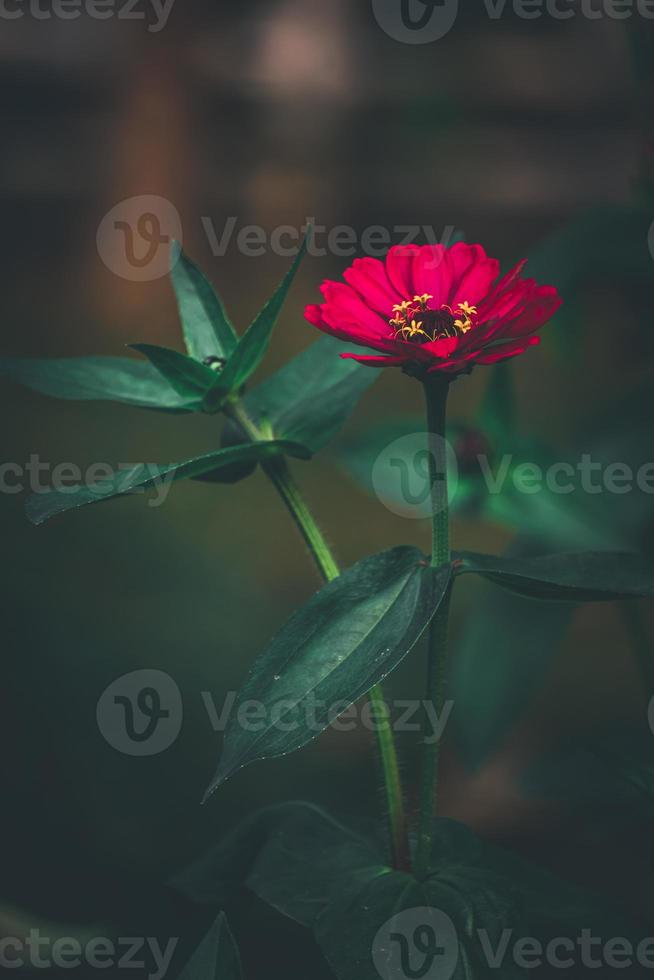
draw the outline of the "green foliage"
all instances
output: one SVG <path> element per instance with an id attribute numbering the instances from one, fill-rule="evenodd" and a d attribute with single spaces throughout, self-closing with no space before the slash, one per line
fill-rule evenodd
<path id="1" fill-rule="evenodd" d="M 188 399 L 193 399 L 203 407 L 208 404 L 208 399 L 213 389 L 219 389 L 225 394 L 220 384 L 218 376 L 210 367 L 174 350 L 159 346 L 139 343 L 130 345 L 132 349 L 142 353 L 181 396 Z"/>
<path id="2" fill-rule="evenodd" d="M 99 398 L 120 401 L 144 407 L 178 411 L 218 411 L 230 395 L 238 392 L 263 360 L 284 301 L 306 250 L 306 239 L 293 264 L 272 297 L 256 317 L 243 336 L 238 339 L 219 299 L 202 273 L 183 253 L 174 254 L 172 276 L 188 355 L 157 345 L 138 343 L 128 345 L 149 359 L 152 367 L 117 358 L 86 358 L 48 361 L 11 358 L 0 360 L 0 373 L 54 397 L 85 400 Z M 215 357 L 217 370 L 204 361 Z"/>
<path id="3" fill-rule="evenodd" d="M 300 750 L 403 662 L 434 618 L 456 575 L 475 574 L 486 579 L 452 670 L 455 722 L 465 761 L 473 767 L 494 749 L 529 702 L 570 621 L 575 603 L 654 596 L 654 563 L 628 551 L 591 550 L 538 556 L 455 553 L 451 563 L 434 570 L 419 550 L 403 546 L 362 560 L 323 588 L 293 615 L 253 665 L 235 704 L 225 736 L 221 761 L 206 796 L 244 765 Z M 338 980 L 372 980 L 396 974 L 401 950 L 415 940 L 415 930 L 405 931 L 418 909 L 435 912 L 451 924 L 456 964 L 452 975 L 461 980 L 489 975 L 488 950 L 501 949 L 505 933 L 546 939 L 592 928 L 626 935 L 631 928 L 609 904 L 475 837 L 464 825 L 446 820 L 434 821 L 433 852 L 424 875 L 396 869 L 373 835 L 356 834 L 313 806 L 292 803 L 257 814 L 176 880 L 177 887 L 195 900 L 223 905 L 244 882 L 264 902 L 310 929 Z M 134 466 L 92 486 L 49 491 L 30 497 L 26 509 L 34 524 L 76 507 L 163 486 L 183 478 L 232 483 L 279 454 L 307 459 L 333 439 L 377 373 L 337 355 L 350 347 L 330 338 L 319 340 L 254 390 L 244 391 L 268 351 L 273 330 L 306 249 L 306 241 L 275 293 L 239 339 L 221 302 L 202 272 L 176 246 L 172 274 L 187 354 L 150 344 L 132 345 L 149 363 L 117 358 L 0 361 L 0 372 L 41 392 L 61 398 L 108 399 L 166 412 L 226 412 L 222 449 L 178 463 Z M 597 549 L 629 544 L 649 519 L 650 508 L 634 507 L 624 525 L 606 517 L 608 505 L 577 495 L 561 497 L 549 488 L 529 496 L 517 479 L 515 453 L 545 469 L 557 458 L 549 447 L 516 436 L 516 408 L 510 368 L 504 364 L 493 371 L 473 430 L 452 426 L 447 435 L 471 448 L 475 435 L 487 441 L 490 459 L 507 447 L 514 453 L 505 475 L 506 491 L 492 494 L 463 453 L 453 511 L 477 515 L 518 531 L 538 529 L 541 540 Z M 604 209 L 548 243 L 531 259 L 530 272 L 570 288 L 618 261 L 601 230 L 616 224 L 645 230 L 643 213 Z M 234 941 L 222 912 L 182 973 L 183 980 L 240 980 L 242 972 Z M 586 748 L 634 796 L 651 804 L 654 782 L 651 759 L 614 743 Z M 425 430 L 422 420 L 395 420 L 351 443 L 345 459 L 357 478 L 370 487 L 374 459 L 398 436 Z M 240 398 L 255 427 L 244 433 L 232 416 Z M 649 410 L 649 392 L 634 405 L 632 432 Z M 502 977 L 524 976 L 509 954 L 502 963 Z M 642 235 L 639 263 L 651 273 Z M 637 279 L 646 270 L 621 257 Z M 584 251 L 576 266 L 564 256 Z M 641 446 L 650 429 L 637 429 Z M 567 277 L 554 270 L 563 259 Z"/>
<path id="4" fill-rule="evenodd" d="M 179 980 L 241 980 L 242 974 L 240 958 L 233 935 L 230 930 L 224 913 L 220 913 L 179 976 Z"/>
<path id="5" fill-rule="evenodd" d="M 308 233 L 292 265 L 272 297 L 257 315 L 237 344 L 226 365 L 221 378 L 222 386 L 231 391 L 238 391 L 254 372 L 262 361 L 267 351 L 272 333 L 293 280 L 306 251 L 308 237 Z"/>
<path id="6" fill-rule="evenodd" d="M 44 394 L 60 399 L 85 401 L 96 400 L 114 401 L 145 408 L 171 412 L 190 412 L 199 410 L 202 401 L 195 396 L 183 396 L 150 364 L 133 359 L 112 357 L 82 357 L 61 359 L 0 358 L 0 374 Z"/>
<path id="7" fill-rule="evenodd" d="M 221 783 L 241 767 L 256 760 L 284 755 L 305 746 L 353 703 L 396 668 L 424 632 L 449 586 L 451 568 L 431 569 L 418 549 L 399 547 L 358 562 L 311 598 L 290 620 L 254 664 L 238 697 L 225 737 L 221 762 L 207 793 L 213 792 Z M 254 701 L 253 723 L 245 726 L 239 721 L 239 708 Z"/>
<path id="8" fill-rule="evenodd" d="M 171 275 L 187 350 L 190 356 L 201 362 L 210 357 L 216 357 L 226 359 L 233 353 L 238 340 L 238 336 L 228 317 L 220 299 L 207 279 L 194 263 L 183 253 L 179 244 L 174 243 L 171 259 Z"/>
<path id="9" fill-rule="evenodd" d="M 584 737 L 564 740 L 551 751 L 531 764 L 522 776 L 521 787 L 530 797 L 557 801 L 568 809 L 579 813 L 587 826 L 600 824 L 616 827 L 642 822 L 650 823 L 654 817 L 654 753 L 652 749 L 652 731 L 648 728 L 643 730 L 615 725 Z"/>
<path id="10" fill-rule="evenodd" d="M 170 880 L 169 885 L 195 903 L 205 905 L 224 906 L 234 898 L 250 874 L 259 854 L 267 841 L 287 819 L 295 813 L 298 806 L 308 807 L 312 805 L 292 801 L 258 810 L 249 814 L 229 833 Z"/>
<path id="11" fill-rule="evenodd" d="M 476 573 L 509 590 L 533 599 L 578 602 L 587 602 L 654 596 L 654 562 L 647 557 L 629 553 L 594 552 L 547 555 L 534 558 L 509 558 L 462 552 L 455 554 L 457 574 Z"/>
<path id="12" fill-rule="evenodd" d="M 513 546 L 511 555 L 498 559 L 487 556 L 455 555 L 464 562 L 459 571 L 477 572 L 502 589 L 482 588 L 474 596 L 474 614 L 464 624 L 451 666 L 450 695 L 456 705 L 452 723 L 457 746 L 468 768 L 475 770 L 495 751 L 517 721 L 527 712 L 543 678 L 556 656 L 575 613 L 574 603 L 632 598 L 650 594 L 654 584 L 654 563 L 648 558 L 635 554 L 590 553 L 524 557 L 524 551 L 535 546 L 527 539 L 518 539 Z"/>
<path id="13" fill-rule="evenodd" d="M 195 865 L 191 897 L 202 895 L 205 901 L 220 893 L 221 859 L 229 861 L 235 851 L 246 850 L 249 856 L 244 883 L 263 901 L 312 931 L 337 980 L 378 980 L 379 975 L 407 976 L 399 970 L 404 945 L 414 966 L 423 965 L 426 955 L 418 944 L 417 929 L 434 922 L 439 956 L 446 956 L 455 980 L 486 976 L 493 972 L 487 958 L 497 954 L 502 977 L 520 977 L 525 974 L 514 961 L 509 942 L 533 936 L 545 944 L 550 938 L 568 936 L 574 941 L 584 928 L 605 936 L 634 934 L 634 926 L 612 903 L 560 879 L 510 853 L 480 840 L 465 825 L 446 819 L 435 819 L 432 859 L 424 877 L 394 870 L 372 836 L 353 832 L 315 806 L 299 803 L 276 809 L 267 840 L 258 839 L 255 856 L 248 847 L 249 827 L 231 837 L 230 844 Z"/>
<path id="14" fill-rule="evenodd" d="M 355 349 L 329 336 L 318 340 L 244 397 L 244 403 L 249 413 L 257 420 L 266 420 L 276 438 L 287 438 L 301 443 L 316 452 L 324 447 L 336 434 L 350 415 L 359 399 L 378 377 L 378 373 L 351 360 L 341 358 L 339 353 Z"/>
<path id="15" fill-rule="evenodd" d="M 239 389 L 262 360 L 282 306 L 306 248 L 306 241 L 280 286 L 239 341 L 218 296 L 199 269 L 176 247 L 172 274 L 188 355 L 150 343 L 129 345 L 147 358 L 150 364 L 124 358 L 100 357 L 42 360 L 12 358 L 0 359 L 0 373 L 52 397 L 83 400 L 104 399 L 168 412 L 217 412 L 233 391 Z M 221 451 L 181 463 L 138 465 L 94 486 L 47 491 L 30 498 L 27 506 L 29 518 L 37 524 L 69 509 L 184 478 L 231 484 L 250 474 L 260 462 L 280 452 L 306 460 L 335 435 L 377 374 L 337 355 L 349 346 L 323 337 L 244 397 L 246 410 L 269 436 L 261 449 L 243 444 L 249 439 L 234 422 L 227 422 Z M 203 361 L 218 358 L 213 368 Z"/>
<path id="16" fill-rule="evenodd" d="M 466 617 L 456 641 L 456 651 L 451 660 L 448 694 L 456 706 L 450 722 L 457 749 L 469 771 L 476 770 L 498 749 L 518 720 L 526 714 L 561 645 L 562 640 L 572 621 L 576 608 L 572 603 L 538 602 L 485 583 L 475 590 L 473 599 L 474 615 Z"/>
<path id="17" fill-rule="evenodd" d="M 299 442 L 315 453 L 331 441 L 345 423 L 361 396 L 378 377 L 378 373 L 367 368 L 350 359 L 343 359 L 338 354 L 353 348 L 330 337 L 323 337 L 299 354 L 262 383 L 246 393 L 243 399 L 244 405 L 251 418 L 275 437 Z M 253 473 L 255 465 L 219 470 L 209 478 L 218 482 L 235 482 Z M 226 426 L 223 438 L 223 445 L 236 444 L 244 438 L 239 426 L 230 421 Z"/>
<path id="18" fill-rule="evenodd" d="M 246 462 L 268 459 L 276 455 L 285 454 L 307 459 L 308 453 L 304 447 L 285 441 L 266 441 L 222 449 L 182 462 L 162 465 L 140 464 L 117 472 L 112 477 L 89 486 L 75 486 L 59 490 L 52 489 L 31 495 L 27 500 L 26 508 L 29 519 L 37 525 L 63 512 L 89 504 L 105 501 L 122 495 L 143 492 L 153 488 L 167 488 L 171 482 L 186 478 L 198 477 L 222 467 L 227 467 Z"/>

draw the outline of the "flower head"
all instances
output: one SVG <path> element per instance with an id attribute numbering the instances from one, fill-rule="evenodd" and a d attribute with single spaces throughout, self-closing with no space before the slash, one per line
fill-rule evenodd
<path id="1" fill-rule="evenodd" d="M 535 334 L 555 313 L 562 301 L 554 287 L 540 285 L 521 276 L 525 259 L 501 279 L 498 260 L 489 257 L 481 246 L 458 243 L 449 248 L 439 245 L 391 247 L 384 261 L 371 258 L 357 259 L 344 273 L 345 283 L 327 281 L 322 285 L 323 303 L 306 307 L 305 316 L 316 327 L 343 340 L 378 351 L 383 356 L 343 353 L 365 364 L 379 367 L 398 365 L 419 376 L 437 371 L 455 374 L 470 370 L 476 364 L 491 364 L 520 354 L 540 340 Z"/>

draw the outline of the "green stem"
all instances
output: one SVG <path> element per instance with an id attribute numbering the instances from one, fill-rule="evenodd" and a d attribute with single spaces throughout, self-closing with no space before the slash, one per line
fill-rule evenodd
<path id="1" fill-rule="evenodd" d="M 410 854 L 403 793 L 398 758 L 390 716 L 381 685 L 375 685 L 367 694 L 375 713 L 377 739 L 383 775 L 385 799 L 388 814 L 393 866 L 400 870 L 410 870 Z M 305 542 L 323 579 L 329 583 L 340 575 L 340 569 L 328 544 L 305 501 L 292 475 L 285 458 L 280 456 L 262 463 L 262 467 L 280 495 Z M 231 402 L 226 412 L 237 422 L 252 441 L 261 441 L 269 436 L 249 416 L 240 401 Z"/>
<path id="2" fill-rule="evenodd" d="M 427 412 L 427 430 L 429 441 L 429 468 L 432 520 L 432 567 L 438 567 L 450 561 L 448 492 L 447 483 L 447 461 L 445 436 L 446 406 L 450 380 L 435 375 L 424 382 Z M 416 875 L 424 874 L 429 866 L 432 847 L 433 819 L 436 811 L 440 754 L 440 743 L 427 738 L 429 728 L 426 724 L 421 773 L 418 839 L 415 865 Z M 445 702 L 447 667 L 447 642 L 450 596 L 449 589 L 430 627 L 428 649 L 427 699 L 434 706 L 437 716 L 441 717 Z"/>
<path id="3" fill-rule="evenodd" d="M 340 570 L 324 537 L 293 478 L 285 458 L 280 456 L 263 464 L 263 469 L 279 493 L 304 540 L 324 580 L 329 583 L 340 574 Z"/>

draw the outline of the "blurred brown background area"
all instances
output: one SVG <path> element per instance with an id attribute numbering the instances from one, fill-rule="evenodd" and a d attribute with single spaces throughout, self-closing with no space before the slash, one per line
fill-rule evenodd
<path id="1" fill-rule="evenodd" d="M 145 22 L 21 18 L 1 23 L 0 92 L 4 138 L 0 169 L 4 229 L 2 356 L 120 355 L 133 340 L 180 348 L 179 324 L 169 280 L 137 283 L 113 275 L 97 254 L 96 233 L 103 216 L 123 198 L 154 193 L 172 202 L 181 215 L 185 249 L 214 281 L 241 331 L 274 288 L 289 261 L 276 255 L 244 256 L 232 243 L 223 257 L 212 254 L 202 217 L 220 233 L 226 223 L 300 227 L 311 216 L 324 227 L 430 225 L 438 236 L 451 226 L 507 263 L 593 205 L 627 204 L 648 176 L 648 82 L 630 46 L 630 25 L 611 20 L 527 21 L 463 8 L 450 35 L 431 45 L 402 45 L 383 32 L 367 4 L 261 0 L 241 6 L 176 0 L 164 29 L 149 32 Z M 235 778 L 202 810 L 198 804 L 220 749 L 199 695 L 210 690 L 218 702 L 241 682 L 249 662 L 295 607 L 319 585 L 285 513 L 261 474 L 235 487 L 178 484 L 160 510 L 139 497 L 72 514 L 38 530 L 26 523 L 21 496 L 2 497 L 4 666 L 2 722 L 4 799 L 0 823 L 5 852 L 1 902 L 56 919 L 142 924 L 146 893 L 159 911 L 161 882 L 256 805 L 302 795 L 341 810 L 371 812 L 377 793 L 369 737 L 327 735 L 291 759 L 260 764 Z M 573 874 L 591 878 L 592 842 L 580 842 L 559 806 L 525 800 L 511 779 L 518 758 L 562 732 L 583 731 L 601 718 L 643 713 L 647 707 L 614 610 L 595 607 L 577 620 L 533 713 L 488 769 L 470 779 L 452 758 L 445 808 L 493 835 L 547 854 L 569 832 L 557 862 L 581 853 Z M 548 342 L 524 358 L 515 373 L 524 432 L 557 441 L 611 395 L 629 392 L 650 370 L 652 339 L 629 332 L 643 301 L 603 277 L 581 295 L 583 369 L 571 369 Z M 3 383 L 3 459 L 26 461 L 33 452 L 53 462 L 169 461 L 208 451 L 220 438 L 214 418 L 160 416 L 104 403 L 59 403 Z M 103 741 L 95 721 L 95 704 L 106 685 L 124 672 L 150 666 L 172 674 L 184 696 L 185 722 L 178 742 L 162 755 L 142 760 L 122 757 Z M 428 546 L 427 526 L 395 517 L 357 487 L 326 452 L 296 473 L 344 564 L 399 542 Z M 315 339 L 301 312 L 324 278 L 337 277 L 349 260 L 330 255 L 303 262 L 261 376 L 271 371 Z M 365 397 L 350 427 L 421 408 L 415 384 L 389 370 Z M 507 546 L 510 535 L 497 525 L 457 519 L 455 545 L 490 552 Z M 488 380 L 481 369 L 452 392 L 452 413 L 470 419 Z M 419 656 L 390 685 L 400 697 L 414 693 L 423 673 Z M 620 851 L 606 877 L 627 885 L 637 862 Z M 473 587 L 455 607 L 454 636 L 475 595 Z M 269 942 L 279 926 L 260 925 Z M 638 24 L 639 45 L 652 27 Z"/>

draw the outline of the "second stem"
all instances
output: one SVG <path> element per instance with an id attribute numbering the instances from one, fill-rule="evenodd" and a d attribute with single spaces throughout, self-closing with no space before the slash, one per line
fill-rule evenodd
<path id="1" fill-rule="evenodd" d="M 399 765 L 390 715 L 381 686 L 376 684 L 368 693 L 368 698 L 375 709 L 377 738 L 383 776 L 385 798 L 388 814 L 393 866 L 400 870 L 410 870 L 410 854 L 402 786 Z M 340 570 L 328 544 L 306 503 L 283 457 L 278 457 L 262 463 L 262 467 L 280 495 L 303 538 L 324 580 L 330 582 L 339 576 Z M 228 412 L 253 441 L 260 441 L 267 437 L 248 415 L 240 402 L 233 402 Z"/>

